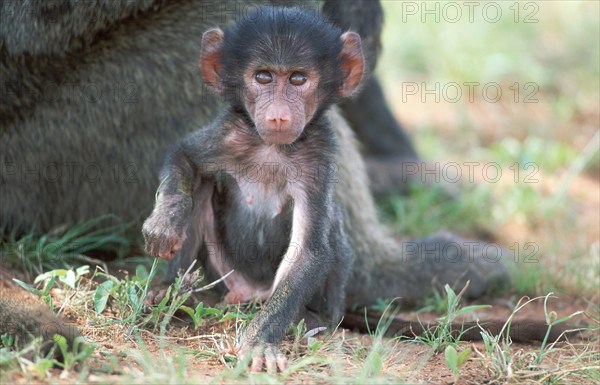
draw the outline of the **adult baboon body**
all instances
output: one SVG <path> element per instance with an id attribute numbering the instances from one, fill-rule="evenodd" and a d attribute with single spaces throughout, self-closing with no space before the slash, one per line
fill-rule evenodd
<path id="1" fill-rule="evenodd" d="M 206 93 L 197 70 L 201 35 L 207 28 L 226 23 L 253 10 L 253 4 L 241 1 L 207 2 L 178 1 L 173 3 L 153 2 L 110 2 L 108 7 L 97 7 L 91 2 L 63 2 L 44 3 L 2 2 L 0 18 L 2 92 L 0 110 L 0 172 L 2 188 L 0 214 L 4 228 L 45 231 L 60 225 L 74 223 L 111 212 L 126 220 L 142 220 L 152 207 L 158 167 L 165 148 L 178 138 L 213 119 L 220 106 L 219 99 Z M 377 1 L 355 2 L 327 1 L 323 12 L 336 15 L 335 20 L 357 30 L 365 38 L 366 58 L 376 58 L 379 50 L 379 35 L 381 24 L 381 8 Z M 399 128 L 388 118 L 387 125 L 373 125 L 373 129 L 392 132 Z M 391 114 L 385 108 L 377 115 L 382 121 Z M 292 2 L 310 5 L 315 2 L 299 0 Z M 398 145 L 400 152 L 408 147 Z"/>

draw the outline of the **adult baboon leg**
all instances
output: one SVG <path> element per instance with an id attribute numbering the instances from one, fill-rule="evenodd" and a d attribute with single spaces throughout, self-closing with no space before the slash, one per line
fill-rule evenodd
<path id="1" fill-rule="evenodd" d="M 510 281 L 505 267 L 503 263 L 508 256 L 507 251 L 496 245 L 481 241 L 467 240 L 448 233 L 441 233 L 427 238 L 388 244 L 389 248 L 382 259 L 359 260 L 355 266 L 353 278 L 348 282 L 368 282 L 368 290 L 347 287 L 348 304 L 366 306 L 382 298 L 386 299 L 399 298 L 398 304 L 403 307 L 410 307 L 420 303 L 435 290 L 443 292 L 444 285 L 448 284 L 457 292 L 464 288 L 467 282 L 470 282 L 464 294 L 464 298 L 476 298 L 508 285 Z M 371 272 L 368 276 L 362 272 L 367 270 Z"/>
<path id="2" fill-rule="evenodd" d="M 414 170 L 413 165 L 403 168 L 403 162 L 411 162 L 416 165 L 419 158 L 410 139 L 393 116 L 386 102 L 380 85 L 374 74 L 365 84 L 358 95 L 341 103 L 343 114 L 354 131 L 361 145 L 361 149 L 366 158 L 366 163 L 371 184 L 370 188 L 377 196 L 393 192 L 402 192 L 406 190 L 410 176 L 402 172 L 406 169 Z M 379 2 L 367 0 L 360 1 L 328 0 L 323 7 L 323 11 L 330 20 L 342 28 L 355 31 L 362 35 L 368 74 L 374 70 L 381 48 L 380 36 L 383 19 L 383 10 Z"/>
<path id="3" fill-rule="evenodd" d="M 496 257 L 497 248 L 481 241 L 468 241 L 449 234 L 442 234 L 419 240 L 400 242 L 389 235 L 389 230 L 379 222 L 374 202 L 368 188 L 365 166 L 358 152 L 353 133 L 344 120 L 339 115 L 339 110 L 333 109 L 329 116 L 338 134 L 340 148 L 344 148 L 335 163 L 339 166 L 335 187 L 336 200 L 341 203 L 344 217 L 345 230 L 349 236 L 350 246 L 356 255 L 352 276 L 346 288 L 346 304 L 368 306 L 380 298 L 401 298 L 401 304 L 411 305 L 428 295 L 434 287 L 442 287 L 447 283 L 460 290 L 468 279 L 472 281 L 464 297 L 474 297 L 494 288 L 498 283 L 510 281 L 503 263 L 507 255 Z"/>
<path id="4" fill-rule="evenodd" d="M 393 116 L 386 102 L 380 85 L 376 77 L 372 77 L 367 82 L 365 86 L 356 98 L 346 100 L 342 105 L 343 114 L 354 131 L 360 143 L 360 147 L 365 157 L 365 161 L 370 182 L 371 191 L 377 196 L 396 192 L 406 192 L 409 182 L 417 182 L 420 175 L 418 171 L 421 164 L 419 157 L 410 139 L 403 129 Z"/>

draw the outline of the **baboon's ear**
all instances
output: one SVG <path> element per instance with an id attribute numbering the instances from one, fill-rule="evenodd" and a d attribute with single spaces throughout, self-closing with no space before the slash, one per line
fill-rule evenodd
<path id="1" fill-rule="evenodd" d="M 349 96 L 357 89 L 363 77 L 365 64 L 360 35 L 354 32 L 347 32 L 341 35 L 342 47 L 340 55 L 341 65 L 344 76 L 344 80 L 342 86 L 339 91 L 340 96 L 344 97 Z"/>
<path id="2" fill-rule="evenodd" d="M 218 28 L 214 28 L 205 32 L 202 37 L 202 42 L 200 62 L 200 69 L 205 83 L 210 90 L 216 93 L 221 93 L 223 87 L 221 73 L 222 64 L 221 59 L 223 47 L 224 35 L 223 31 Z"/>

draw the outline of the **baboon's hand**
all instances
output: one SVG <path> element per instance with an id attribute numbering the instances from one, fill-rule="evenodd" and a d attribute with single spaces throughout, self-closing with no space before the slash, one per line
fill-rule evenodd
<path id="1" fill-rule="evenodd" d="M 237 356 L 240 361 L 250 360 L 250 370 L 253 372 L 261 372 L 265 366 L 267 371 L 270 374 L 275 374 L 278 370 L 282 372 L 287 368 L 287 359 L 276 344 L 261 342 L 255 343 L 248 341 L 244 338 L 243 342 L 238 350 Z"/>
<path id="2" fill-rule="evenodd" d="M 176 203 L 172 202 L 168 204 L 157 205 L 151 215 L 144 222 L 142 230 L 145 241 L 145 247 L 147 252 L 151 255 L 169 260 L 173 259 L 175 255 L 181 248 L 186 236 L 186 232 L 189 221 L 189 215 L 191 205 L 184 201 Z"/>

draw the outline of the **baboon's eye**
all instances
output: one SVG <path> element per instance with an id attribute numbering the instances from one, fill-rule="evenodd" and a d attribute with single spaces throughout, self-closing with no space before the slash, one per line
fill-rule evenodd
<path id="1" fill-rule="evenodd" d="M 261 70 L 263 71 L 259 71 L 255 74 L 255 78 L 258 83 L 262 84 L 266 84 L 271 83 L 273 79 L 271 73 L 265 70 Z"/>
<path id="2" fill-rule="evenodd" d="M 294 85 L 295 86 L 300 86 L 304 84 L 307 80 L 307 77 L 304 75 L 298 72 L 294 72 L 290 77 L 289 80 L 290 84 Z"/>

